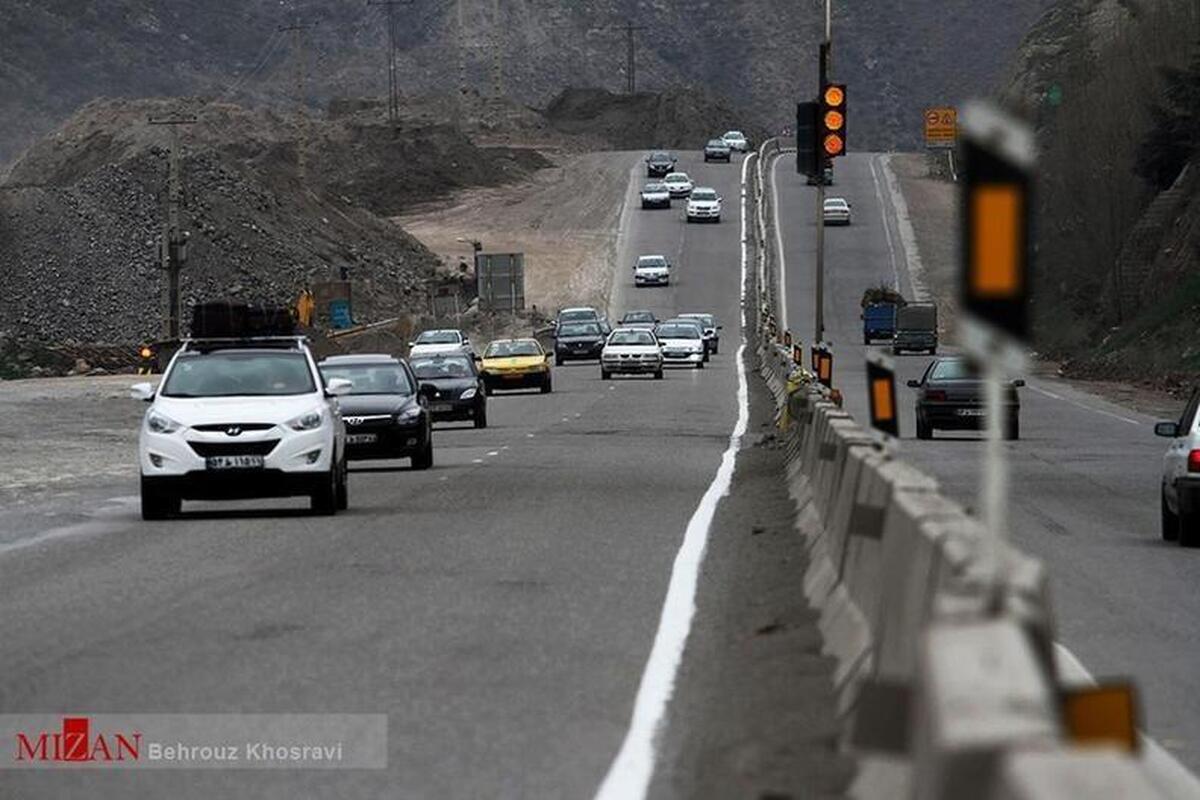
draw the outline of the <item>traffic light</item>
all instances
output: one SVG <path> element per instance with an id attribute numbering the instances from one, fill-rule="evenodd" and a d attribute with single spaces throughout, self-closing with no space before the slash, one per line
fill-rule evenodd
<path id="1" fill-rule="evenodd" d="M 830 83 L 822 87 L 819 102 L 819 116 L 818 125 L 821 154 L 825 159 L 843 156 L 846 152 L 846 130 L 847 108 L 846 85 Z"/>
<path id="2" fill-rule="evenodd" d="M 815 102 L 802 102 L 797 105 L 796 139 L 797 151 L 797 173 L 814 178 L 821 174 L 824 159 L 818 140 L 818 126 L 819 104 Z"/>

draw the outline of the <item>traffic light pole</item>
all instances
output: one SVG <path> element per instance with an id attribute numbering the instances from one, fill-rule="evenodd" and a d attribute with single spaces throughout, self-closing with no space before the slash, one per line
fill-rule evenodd
<path id="1" fill-rule="evenodd" d="M 826 156 L 818 141 L 818 172 L 816 177 L 817 191 L 816 214 L 816 271 L 815 290 L 815 321 L 814 344 L 818 344 L 824 341 L 824 299 L 825 235 L 824 216 Z M 818 97 L 823 90 L 828 80 L 829 59 L 831 47 L 831 23 L 830 0 L 826 0 L 825 41 L 821 44 L 820 53 Z"/>

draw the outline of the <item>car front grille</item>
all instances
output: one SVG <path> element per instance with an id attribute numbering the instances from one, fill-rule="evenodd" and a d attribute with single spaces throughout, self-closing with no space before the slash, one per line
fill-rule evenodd
<path id="1" fill-rule="evenodd" d="M 277 439 L 249 442 L 207 442 L 189 441 L 189 445 L 198 456 L 203 457 L 252 455 L 265 456 L 269 455 L 278 443 Z"/>
<path id="2" fill-rule="evenodd" d="M 193 426 L 193 429 L 202 432 L 216 432 L 227 433 L 233 429 L 237 429 L 240 433 L 232 435 L 238 435 L 242 432 L 251 432 L 269 430 L 276 426 L 271 423 L 220 423 L 218 424 L 206 424 Z"/>

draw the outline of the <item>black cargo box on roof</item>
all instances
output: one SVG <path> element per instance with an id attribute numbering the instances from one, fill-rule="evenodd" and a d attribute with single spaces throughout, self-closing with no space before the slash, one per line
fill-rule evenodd
<path id="1" fill-rule="evenodd" d="M 210 301 L 196 304 L 192 311 L 191 334 L 192 338 L 241 338 L 275 336 L 289 336 L 295 334 L 295 321 L 289 308 L 285 307 L 258 305 L 226 300 L 222 301 Z"/>

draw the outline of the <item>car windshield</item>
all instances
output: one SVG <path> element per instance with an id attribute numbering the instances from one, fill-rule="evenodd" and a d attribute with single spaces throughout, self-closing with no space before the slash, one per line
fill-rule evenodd
<path id="1" fill-rule="evenodd" d="M 321 367 L 321 371 L 326 380 L 337 378 L 348 380 L 352 383 L 351 395 L 411 395 L 414 390 L 407 373 L 401 366 L 393 363 L 368 364 L 327 365 Z"/>
<path id="2" fill-rule="evenodd" d="M 834 198 L 836 199 L 829 199 L 824 202 L 826 208 L 836 207 L 837 208 L 845 208 L 849 204 L 843 199 Z"/>
<path id="3" fill-rule="evenodd" d="M 701 338 L 701 334 L 697 327 L 692 325 L 678 324 L 668 324 L 660 326 L 656 332 L 660 339 L 696 339 Z"/>
<path id="4" fill-rule="evenodd" d="M 650 155 L 650 161 L 661 162 L 667 161 L 668 162 L 672 160 L 670 155 L 666 153 L 661 152 L 657 152 Z"/>
<path id="5" fill-rule="evenodd" d="M 737 131 L 731 131 L 726 133 L 724 138 L 737 139 L 744 138 L 744 136 L 741 132 Z"/>
<path id="6" fill-rule="evenodd" d="M 226 352 L 207 353 L 184 353 L 180 355 L 165 381 L 161 394 L 167 397 L 186 398 L 244 396 L 282 396 L 315 393 L 316 388 L 307 357 L 300 353 Z"/>
<path id="7" fill-rule="evenodd" d="M 638 267 L 664 267 L 668 265 L 665 257 L 659 256 L 643 256 L 638 258 Z"/>
<path id="8" fill-rule="evenodd" d="M 718 139 L 708 141 L 708 147 L 723 148 L 727 146 L 725 141 Z"/>
<path id="9" fill-rule="evenodd" d="M 715 321 L 714 317 L 712 315 L 692 314 L 682 316 L 688 319 L 692 319 L 707 327 L 714 327 Z"/>
<path id="10" fill-rule="evenodd" d="M 930 381 L 977 379 L 978 374 L 965 359 L 953 359 L 940 361 L 935 365 L 929 379 Z"/>
<path id="11" fill-rule="evenodd" d="M 470 359 L 465 356 L 456 357 L 428 358 L 410 359 L 410 365 L 418 378 L 422 380 L 427 380 L 443 378 L 465 378 L 470 377 L 475 373 Z"/>
<path id="12" fill-rule="evenodd" d="M 621 330 L 613 332 L 609 340 L 609 345 L 622 345 L 626 346 L 637 345 L 646 345 L 653 346 L 655 343 L 655 339 L 648 331 L 640 330 Z"/>
<path id="13" fill-rule="evenodd" d="M 559 335 L 564 337 L 583 336 L 600 336 L 600 329 L 599 325 L 593 322 L 588 322 L 584 323 L 573 323 L 560 326 Z"/>
<path id="14" fill-rule="evenodd" d="M 460 339 L 459 334 L 454 331 L 427 331 L 420 334 L 416 340 L 416 344 L 460 344 Z"/>
<path id="15" fill-rule="evenodd" d="M 674 173 L 667 176 L 664 180 L 668 183 L 686 183 L 689 179 L 686 174 L 678 173 Z"/>
<path id="16" fill-rule="evenodd" d="M 664 184 L 660 183 L 655 183 L 651 184 L 648 184 L 645 186 L 643 191 L 646 193 L 656 193 L 664 191 L 666 188 Z"/>
<path id="17" fill-rule="evenodd" d="M 541 356 L 543 352 L 538 344 L 532 341 L 498 341 L 490 344 L 485 353 L 485 358 L 501 358 L 521 356 Z"/>
<path id="18" fill-rule="evenodd" d="M 622 322 L 629 323 L 654 323 L 656 320 L 653 313 L 648 311 L 632 311 L 627 313 L 622 317 Z"/>
<path id="19" fill-rule="evenodd" d="M 692 194 L 692 199 L 700 201 L 717 201 L 717 195 L 715 191 L 711 190 L 695 190 Z"/>
<path id="20" fill-rule="evenodd" d="M 594 310 L 586 309 L 581 310 L 565 311 L 560 313 L 558 321 L 561 324 L 580 321 L 593 321 L 597 319 L 597 314 Z"/>

